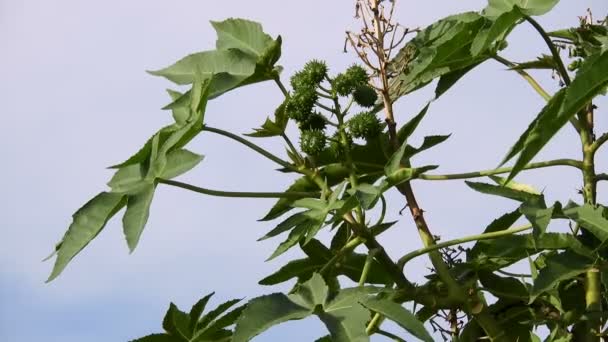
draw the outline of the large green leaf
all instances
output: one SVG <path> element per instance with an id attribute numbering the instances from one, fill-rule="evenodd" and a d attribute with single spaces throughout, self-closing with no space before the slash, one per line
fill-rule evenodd
<path id="1" fill-rule="evenodd" d="M 261 296 L 250 301 L 237 322 L 232 342 L 246 342 L 273 326 L 289 320 L 295 320 L 304 318 L 312 314 L 314 309 L 297 304 L 293 301 L 288 296 L 281 293 L 270 294 L 272 295 Z"/>
<path id="2" fill-rule="evenodd" d="M 275 325 L 290 320 L 301 319 L 314 314 L 318 316 L 328 328 L 332 341 L 345 342 L 366 342 L 370 340 L 365 331 L 365 325 L 369 318 L 369 313 L 357 302 L 366 296 L 380 290 L 376 288 L 362 287 L 341 290 L 334 298 L 329 295 L 329 289 L 320 275 L 315 273 L 308 281 L 297 286 L 295 293 L 288 295 L 278 293 L 267 296 L 258 297 L 250 301 L 237 323 L 234 335 L 233 342 L 247 341 Z"/>
<path id="3" fill-rule="evenodd" d="M 487 291 L 498 298 L 517 299 L 527 300 L 529 295 L 526 286 L 520 281 L 515 278 L 509 277 L 500 277 L 489 271 L 483 270 L 478 271 L 479 282 L 483 285 L 485 291 Z"/>
<path id="4" fill-rule="evenodd" d="M 279 217 L 294 208 L 290 205 L 296 200 L 291 198 L 280 198 L 265 216 L 260 221 L 267 221 L 272 220 Z M 317 185 L 308 178 L 310 177 L 301 177 L 296 180 L 285 192 L 297 192 L 312 191 L 317 189 Z"/>
<path id="5" fill-rule="evenodd" d="M 398 74 L 391 82 L 391 92 L 394 99 L 421 88 L 436 78 L 453 73 L 459 70 L 467 69 L 478 64 L 489 57 L 488 53 L 480 53 L 476 56 L 471 55 L 471 46 L 477 35 L 488 23 L 488 19 L 474 12 L 469 12 L 447 17 L 438 21 L 424 29 L 399 52 L 391 62 L 391 69 Z"/>
<path id="6" fill-rule="evenodd" d="M 477 35 L 471 45 L 471 53 L 473 56 L 477 56 L 491 48 L 494 43 L 498 41 L 502 41 L 514 27 L 515 25 L 522 17 L 521 13 L 517 8 L 501 14 L 493 20 L 487 22 L 482 30 Z"/>
<path id="7" fill-rule="evenodd" d="M 92 240 L 99 234 L 109 219 L 117 213 L 126 204 L 125 195 L 121 194 L 102 192 L 88 202 L 73 215 L 73 221 L 62 239 L 57 246 L 56 251 L 57 257 L 51 274 L 47 280 L 49 282 L 58 276 L 72 259 L 75 256 Z"/>
<path id="8" fill-rule="evenodd" d="M 154 194 L 155 188 L 155 184 L 150 184 L 137 193 L 127 197 L 127 208 L 123 217 L 123 224 L 124 234 L 130 251 L 133 252 L 137 245 L 149 216 L 150 207 Z"/>
<path id="9" fill-rule="evenodd" d="M 570 234 L 552 233 L 546 233 L 535 239 L 534 234 L 511 235 L 491 240 L 486 240 L 478 241 L 474 246 L 467 254 L 467 262 L 478 268 L 484 268 L 493 270 L 507 266 L 524 259 L 531 255 L 536 254 L 545 250 L 559 250 L 568 249 L 575 253 L 585 256 L 591 256 L 592 254 L 583 244 Z"/>
<path id="10" fill-rule="evenodd" d="M 558 201 L 551 207 L 547 208 L 545 203 L 544 196 L 541 195 L 541 200 L 536 202 L 526 202 L 521 205 L 520 208 L 521 213 L 526 217 L 533 227 L 533 233 L 535 237 L 538 237 L 545 233 L 549 224 L 551 220 L 557 213 L 561 211 L 561 205 Z"/>
<path id="11" fill-rule="evenodd" d="M 585 229 L 589 231 L 603 243 L 608 240 L 608 219 L 603 214 L 605 208 L 601 206 L 596 206 L 589 204 L 585 204 L 580 206 L 575 203 L 571 202 L 564 208 L 563 213 L 564 215 L 580 224 Z"/>
<path id="12" fill-rule="evenodd" d="M 608 84 L 608 50 L 587 59 L 581 66 L 576 77 L 569 86 L 561 90 L 554 95 L 518 140 L 504 159 L 503 164 L 519 153 L 519 156 L 508 179 L 514 178 L 536 155 L 562 127 L 596 96 L 602 92 Z"/>
<path id="13" fill-rule="evenodd" d="M 530 296 L 530 302 L 533 302 L 536 297 L 545 292 L 555 287 L 560 282 L 564 280 L 569 279 L 583 273 L 593 265 L 593 260 L 590 259 L 569 251 L 567 251 L 562 253 L 551 256 L 546 259 L 546 267 L 541 269 L 538 276 L 535 280 Z"/>
<path id="14" fill-rule="evenodd" d="M 364 306 L 373 311 L 379 313 L 398 324 L 412 335 L 423 341 L 432 342 L 433 339 L 425 328 L 422 322 L 417 319 L 415 315 L 408 311 L 403 306 L 388 299 L 383 299 L 375 297 L 377 298 L 367 298 L 361 302 Z"/>
<path id="15" fill-rule="evenodd" d="M 190 84 L 194 81 L 198 72 L 203 79 L 213 79 L 213 83 L 209 98 L 214 98 L 232 89 L 249 84 L 272 79 L 278 71 L 273 68 L 281 53 L 281 38 L 273 39 L 264 33 L 260 24 L 245 19 L 229 19 L 221 22 L 211 22 L 219 35 L 216 44 L 217 49 L 192 54 L 180 60 L 169 67 L 155 71 L 150 71 L 152 75 L 162 76 L 178 84 Z"/>
<path id="16" fill-rule="evenodd" d="M 550 11 L 560 0 L 488 0 L 488 6 L 483 11 L 483 15 L 490 17 L 497 17 L 505 13 L 513 11 L 514 9 L 518 9 L 523 13 L 527 15 L 542 15 Z"/>
<path id="17" fill-rule="evenodd" d="M 521 190 L 506 186 L 495 185 L 484 183 L 465 181 L 468 186 L 477 191 L 483 193 L 507 198 L 523 202 L 530 202 L 535 203 L 540 200 L 540 195 Z"/>
<path id="18" fill-rule="evenodd" d="M 231 18 L 220 22 L 210 21 L 217 33 L 216 49 L 221 50 L 226 50 L 237 49 L 255 58 L 261 57 L 272 43 L 273 39 L 263 31 L 262 27 L 259 23 L 247 20 Z"/>

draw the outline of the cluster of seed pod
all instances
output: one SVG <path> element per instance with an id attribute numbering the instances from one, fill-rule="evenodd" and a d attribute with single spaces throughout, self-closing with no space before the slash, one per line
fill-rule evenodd
<path id="1" fill-rule="evenodd" d="M 316 156 L 328 148 L 337 156 L 341 155 L 344 149 L 344 144 L 351 144 L 353 137 L 369 140 L 376 137 L 383 131 L 383 125 L 374 112 L 364 111 L 354 115 L 342 125 L 338 125 L 337 130 L 332 137 L 327 137 L 326 128 L 329 118 L 317 110 L 320 95 L 338 101 L 339 97 L 352 97 L 353 101 L 363 108 L 370 108 L 375 105 L 378 97 L 375 89 L 369 85 L 369 76 L 366 70 L 360 66 L 354 65 L 331 79 L 328 74 L 328 68 L 323 61 L 313 60 L 305 64 L 303 69 L 295 73 L 290 80 L 293 91 L 285 103 L 285 109 L 289 118 L 297 122 L 300 132 L 300 150 L 310 156 Z M 322 86 L 323 81 L 330 85 L 327 89 Z M 346 113 L 331 113 L 331 115 L 346 115 Z M 347 138 L 345 143 L 342 134 Z"/>

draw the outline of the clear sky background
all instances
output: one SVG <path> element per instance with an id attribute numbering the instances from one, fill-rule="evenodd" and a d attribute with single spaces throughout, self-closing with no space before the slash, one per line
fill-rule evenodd
<path id="1" fill-rule="evenodd" d="M 244 200 L 206 197 L 159 185 L 149 220 L 138 249 L 129 256 L 119 219 L 112 220 L 94 242 L 52 283 L 44 284 L 53 262 L 42 263 L 71 221 L 71 213 L 104 188 L 112 173 L 104 167 L 123 161 L 160 127 L 170 122 L 171 115 L 159 109 L 169 102 L 164 89 L 172 86 L 169 81 L 146 74 L 144 70 L 163 68 L 189 53 L 214 48 L 215 33 L 207 21 L 240 16 L 262 22 L 267 33 L 283 36 L 284 80 L 311 58 L 326 59 L 332 71 L 340 71 L 355 61 L 353 54 L 342 54 L 345 28 L 357 29 L 352 1 L 257 1 L 241 0 L 209 1 L 157 1 L 0 0 L 0 114 L 2 164 L 0 182 L 2 244 L 0 257 L 0 340 L 15 342 L 45 341 L 78 342 L 124 341 L 160 330 L 161 320 L 170 300 L 187 309 L 203 295 L 216 290 L 215 302 L 284 290 L 287 286 L 264 288 L 256 282 L 298 254 L 297 250 L 268 264 L 263 262 L 280 240 L 254 241 L 273 227 L 273 223 L 255 221 L 272 205 L 272 200 Z M 542 107 L 544 101 L 518 76 L 491 60 L 467 75 L 458 85 L 433 104 L 415 139 L 431 134 L 453 134 L 449 140 L 417 159 L 417 164 L 439 163 L 441 173 L 493 168 Z M 193 142 L 189 149 L 207 156 L 204 162 L 180 180 L 222 190 L 281 191 L 291 182 L 290 176 L 271 172 L 276 166 L 231 141 L 204 134 Z M 414 186 L 434 233 L 446 239 L 479 232 L 493 219 L 516 207 L 515 203 L 474 193 L 460 181 L 441 183 L 416 182 Z M 210 102 L 206 116 L 208 124 L 243 134 L 260 125 L 281 101 L 281 93 L 271 82 L 239 89 Z M 401 22 L 409 27 L 423 26 L 451 13 L 484 8 L 485 0 L 450 1 L 430 0 L 401 2 L 397 12 Z M 580 176 L 577 171 L 561 168 L 528 172 L 518 178 L 546 191 L 549 201 L 576 199 Z M 563 0 L 554 11 L 538 20 L 550 30 L 574 25 L 590 6 L 598 18 L 608 13 L 606 0 Z M 258 337 L 255 341 L 312 341 L 326 333 L 318 321 L 308 320 L 287 323 Z M 506 56 L 516 61 L 530 60 L 546 50 L 540 37 L 524 24 L 512 34 Z M 410 218 L 405 216 L 397 226 L 380 239 L 394 258 L 421 246 Z M 536 159 L 579 158 L 578 139 L 567 126 Z M 403 124 L 432 97 L 432 86 L 398 102 L 397 121 Z M 406 268 L 410 279 L 421 280 L 428 262 L 421 257 Z M 599 101 L 597 132 L 608 131 L 607 100 Z M 598 171 L 608 171 L 608 150 L 603 149 L 598 159 Z M 548 75 L 538 74 L 539 80 L 552 92 L 559 86 Z M 281 142 L 262 140 L 261 144 L 282 155 Z M 402 201 L 394 195 L 390 215 L 396 217 Z M 600 185 L 600 201 L 606 202 L 606 184 Z"/>

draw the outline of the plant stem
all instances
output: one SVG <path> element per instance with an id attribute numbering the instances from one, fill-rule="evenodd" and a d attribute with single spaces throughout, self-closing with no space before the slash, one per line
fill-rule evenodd
<path id="1" fill-rule="evenodd" d="M 526 72 L 524 70 L 512 69 L 515 71 L 527 81 L 537 93 L 547 101 L 549 101 L 552 96 L 544 90 L 536 80 Z M 515 67 L 516 64 L 502 57 L 495 55 L 493 58 L 497 61 L 511 68 Z M 570 118 L 570 122 L 576 131 L 580 133 L 581 129 L 579 122 L 574 118 Z"/>
<path id="2" fill-rule="evenodd" d="M 287 97 L 289 96 L 289 92 L 288 91 L 284 85 L 281 81 L 279 76 L 275 76 L 274 80 L 277 85 L 280 89 L 284 96 Z"/>
<path id="3" fill-rule="evenodd" d="M 500 174 L 511 172 L 512 167 L 503 167 L 501 168 L 463 173 L 440 175 L 431 175 L 423 174 L 417 177 L 418 179 L 429 180 L 450 180 L 474 178 Z M 580 161 L 569 159 L 558 159 L 547 161 L 527 164 L 523 169 L 527 170 L 555 166 L 571 166 L 582 170 L 582 162 Z"/>
<path id="4" fill-rule="evenodd" d="M 373 317 L 366 327 L 366 331 L 367 335 L 370 335 L 376 332 L 377 332 L 379 326 L 385 318 L 380 314 L 376 312 Z"/>
<path id="5" fill-rule="evenodd" d="M 216 128 L 205 125 L 202 130 L 218 134 L 227 137 L 236 141 L 246 146 L 262 155 L 280 165 L 284 167 L 292 170 L 298 172 L 299 170 L 293 165 L 269 152 L 255 144 L 239 136 L 221 129 Z"/>
<path id="6" fill-rule="evenodd" d="M 558 68 L 558 72 L 559 72 L 565 84 L 569 85 L 571 82 L 569 75 L 566 69 L 557 49 L 546 32 L 538 22 L 529 16 L 524 15 L 525 20 L 529 22 L 538 32 L 541 36 L 549 48 Z"/>
<path id="7" fill-rule="evenodd" d="M 596 177 L 596 181 L 608 181 L 608 173 L 601 173 L 603 174 L 598 174 Z"/>
<path id="8" fill-rule="evenodd" d="M 364 238 L 359 237 L 355 237 L 355 238 L 351 240 L 338 251 L 318 272 L 318 273 L 322 275 L 326 273 L 338 260 L 338 259 L 351 251 L 361 244 L 365 242 Z"/>
<path id="9" fill-rule="evenodd" d="M 368 274 L 372 264 L 374 257 L 377 252 L 377 250 L 370 250 L 368 253 L 360 278 L 358 284 L 360 287 L 364 286 L 367 279 Z"/>
<path id="10" fill-rule="evenodd" d="M 593 153 L 597 152 L 597 151 L 602 145 L 608 141 L 608 133 L 604 133 L 592 143 L 591 148 Z"/>
<path id="11" fill-rule="evenodd" d="M 494 239 L 524 231 L 531 229 L 532 225 L 528 224 L 523 226 L 500 231 L 481 234 L 450 240 L 420 249 L 409 253 L 399 259 L 398 264 L 402 269 L 405 265 L 405 264 L 414 258 L 427 253 L 455 245 L 462 244 L 467 242 Z"/>
<path id="12" fill-rule="evenodd" d="M 525 274 L 513 273 L 502 270 L 498 269 L 500 270 L 496 270 L 497 273 L 500 273 L 504 275 L 512 277 L 525 278 L 529 278 L 533 277 L 529 274 Z"/>
<path id="13" fill-rule="evenodd" d="M 297 157 L 299 164 L 301 164 L 303 163 L 304 159 L 295 147 L 289 138 L 285 133 L 282 133 L 281 136 L 288 146 L 291 152 Z"/>
<path id="14" fill-rule="evenodd" d="M 547 101 L 551 98 L 551 95 L 543 89 L 541 85 L 531 76 L 527 72 L 523 70 L 517 69 L 512 69 L 525 79 L 540 96 Z M 493 59 L 510 68 L 513 68 L 517 66 L 516 64 L 498 55 L 494 55 Z"/>
<path id="15" fill-rule="evenodd" d="M 296 199 L 310 197 L 316 197 L 320 194 L 317 192 L 236 192 L 215 190 L 204 188 L 181 182 L 166 179 L 158 178 L 156 182 L 168 185 L 207 195 L 221 197 L 246 198 L 287 198 Z"/>

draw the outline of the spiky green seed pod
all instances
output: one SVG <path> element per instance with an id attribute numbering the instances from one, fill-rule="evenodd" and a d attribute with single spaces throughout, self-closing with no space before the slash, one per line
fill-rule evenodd
<path id="1" fill-rule="evenodd" d="M 322 130 L 302 130 L 300 138 L 300 147 L 303 152 L 314 157 L 323 151 L 325 147 L 327 138 Z"/>
<path id="2" fill-rule="evenodd" d="M 352 117 L 347 123 L 350 132 L 354 137 L 361 138 L 368 140 L 377 136 L 381 133 L 382 129 L 382 125 L 380 121 L 374 113 L 366 112 L 361 112 Z"/>
<path id="3" fill-rule="evenodd" d="M 309 73 L 302 71 L 298 71 L 291 77 L 290 82 L 291 85 L 295 92 L 303 89 L 306 88 L 314 88 L 316 85 L 314 81 L 312 79 Z"/>
<path id="4" fill-rule="evenodd" d="M 326 126 L 326 122 L 325 118 L 321 114 L 317 112 L 313 112 L 306 120 L 300 122 L 299 126 L 301 130 L 323 130 Z"/>
<path id="5" fill-rule="evenodd" d="M 363 107 L 372 107 L 375 103 L 378 98 L 378 96 L 376 92 L 371 86 L 367 85 L 359 85 L 353 93 L 353 98 L 355 102 Z"/>
<path id="6" fill-rule="evenodd" d="M 353 65 L 347 69 L 345 73 L 352 83 L 353 85 L 357 86 L 367 84 L 369 80 L 369 76 L 366 70 L 362 67 L 358 65 Z"/>
<path id="7" fill-rule="evenodd" d="M 342 140 L 342 136 L 338 130 L 330 139 L 329 150 L 335 158 L 340 159 L 344 157 L 345 153 L 345 149 L 344 144 Z M 347 132 L 345 132 L 347 146 L 351 147 L 353 143 L 352 136 Z"/>
<path id="8" fill-rule="evenodd" d="M 321 83 L 327 75 L 328 70 L 327 66 L 324 61 L 314 60 L 310 60 L 304 67 L 303 72 L 308 73 L 309 79 L 317 85 Z"/>
<path id="9" fill-rule="evenodd" d="M 332 81 L 332 85 L 333 89 L 338 95 L 342 96 L 346 96 L 350 94 L 353 90 L 354 85 L 346 74 L 338 74 Z"/>
<path id="10" fill-rule="evenodd" d="M 301 88 L 296 91 L 286 102 L 286 111 L 288 116 L 298 122 L 302 122 L 308 119 L 312 111 L 316 101 L 318 100 L 318 96 L 313 88 Z"/>

